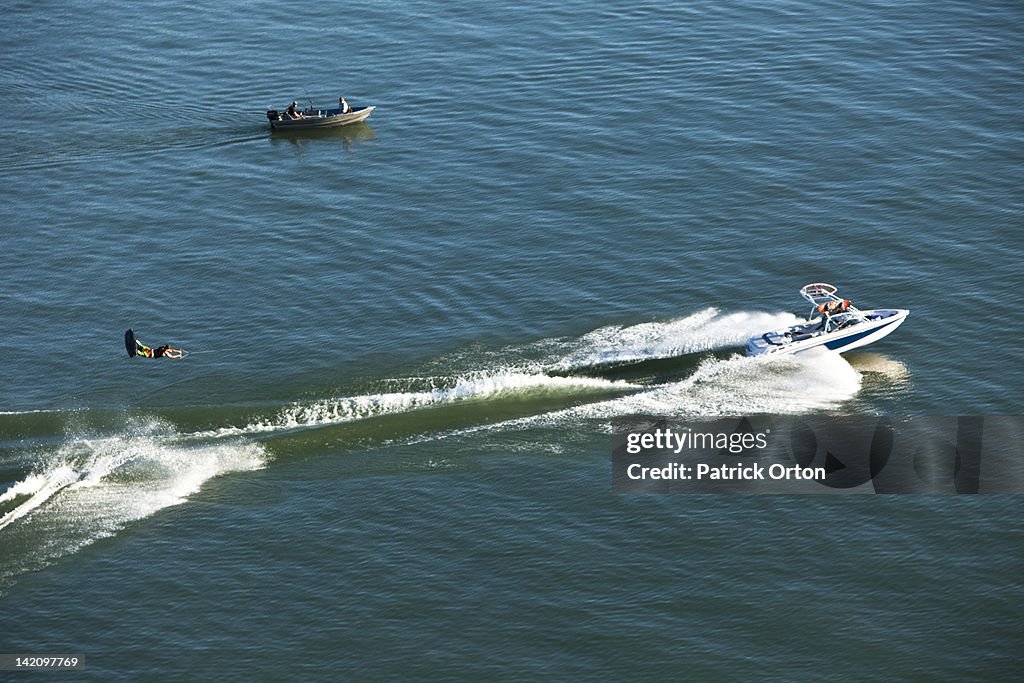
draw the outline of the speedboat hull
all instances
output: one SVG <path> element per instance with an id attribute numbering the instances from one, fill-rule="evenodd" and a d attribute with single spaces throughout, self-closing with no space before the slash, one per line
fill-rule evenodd
<path id="1" fill-rule="evenodd" d="M 833 330 L 824 331 L 820 320 L 810 321 L 779 330 L 772 331 L 752 338 L 746 343 L 746 352 L 748 356 L 791 354 L 822 348 L 842 353 L 856 349 L 878 341 L 898 328 L 910 313 L 908 309 L 875 309 L 861 311 L 865 319 Z"/>
<path id="2" fill-rule="evenodd" d="M 290 119 L 283 115 L 279 115 L 274 111 L 268 112 L 271 128 L 275 130 L 304 130 L 329 128 L 359 123 L 367 119 L 376 107 L 368 106 L 353 109 L 347 113 L 341 114 L 336 110 L 315 110 L 304 112 L 303 118 L 295 119 Z"/>

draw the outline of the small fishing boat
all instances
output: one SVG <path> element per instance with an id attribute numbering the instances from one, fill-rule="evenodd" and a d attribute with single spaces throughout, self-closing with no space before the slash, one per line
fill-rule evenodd
<path id="1" fill-rule="evenodd" d="M 375 108 L 374 106 L 354 107 L 343 113 L 338 109 L 316 109 L 311 106 L 302 111 L 297 113 L 298 118 L 293 118 L 286 112 L 281 112 L 271 109 L 266 114 L 272 129 L 277 130 L 295 130 L 318 129 L 349 125 L 361 122 L 368 118 Z"/>
<path id="2" fill-rule="evenodd" d="M 899 327 L 909 314 L 909 309 L 881 309 L 859 310 L 848 300 L 837 297 L 837 287 L 826 283 L 811 283 L 800 289 L 801 296 L 813 305 L 807 321 L 779 330 L 770 331 L 752 338 L 746 344 L 747 355 L 752 356 L 771 354 L 792 354 L 816 348 L 824 348 L 842 353 L 874 342 L 886 336 Z"/>

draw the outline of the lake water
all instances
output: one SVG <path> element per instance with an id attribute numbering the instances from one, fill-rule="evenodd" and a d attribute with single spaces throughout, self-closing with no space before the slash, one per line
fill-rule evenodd
<path id="1" fill-rule="evenodd" d="M 643 496 L 611 493 L 609 425 L 616 417 L 754 414 L 1012 415 L 1021 413 L 1021 318 L 1014 301 L 1022 274 L 1024 11 L 1014 2 L 725 3 L 445 2 L 287 4 L 228 0 L 210 8 L 178 3 L 12 2 L 1 10 L 4 184 L 0 218 L 0 653 L 79 653 L 93 680 L 721 679 L 1004 679 L 1018 668 L 1024 509 L 1016 496 Z M 796 291 L 809 281 L 832 282 L 858 306 L 910 308 L 903 327 L 863 353 L 766 363 L 741 357 L 745 339 L 807 313 Z M 365 124 L 315 133 L 271 133 L 263 112 L 296 100 L 327 106 L 338 98 L 378 108 Z M 186 348 L 182 361 L 128 359 L 121 337 L 130 326 L 144 342 Z"/>

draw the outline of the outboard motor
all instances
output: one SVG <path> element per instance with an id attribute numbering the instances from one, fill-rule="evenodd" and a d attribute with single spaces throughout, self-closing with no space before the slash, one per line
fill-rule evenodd
<path id="1" fill-rule="evenodd" d="M 267 117 L 269 121 L 280 121 L 280 116 L 278 110 L 267 110 Z"/>

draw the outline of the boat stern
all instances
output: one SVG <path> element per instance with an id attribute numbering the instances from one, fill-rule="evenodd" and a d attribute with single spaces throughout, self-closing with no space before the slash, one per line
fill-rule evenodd
<path id="1" fill-rule="evenodd" d="M 748 340 L 745 347 L 745 352 L 747 356 L 754 356 L 761 355 L 770 351 L 774 347 L 766 339 L 771 333 L 766 333 L 766 334 L 753 337 Z"/>

